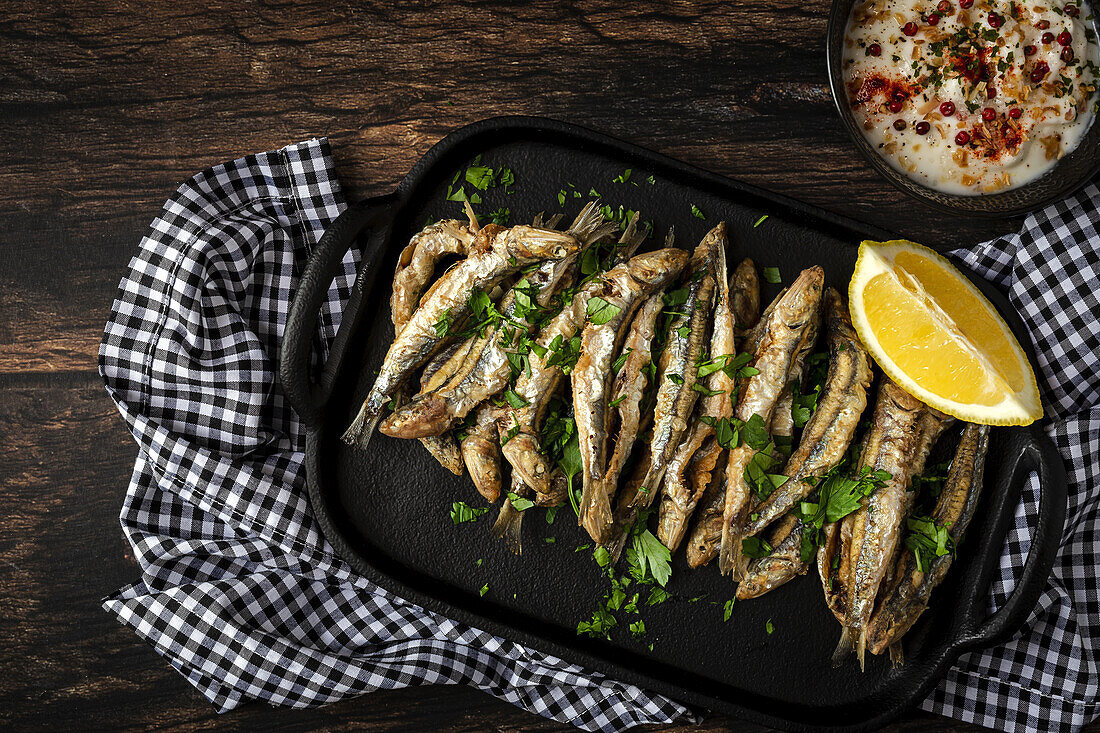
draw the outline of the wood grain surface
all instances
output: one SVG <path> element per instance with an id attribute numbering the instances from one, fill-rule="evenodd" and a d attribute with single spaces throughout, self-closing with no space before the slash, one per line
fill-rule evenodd
<path id="1" fill-rule="evenodd" d="M 741 2 L 421 2 L 326 5 L 318 2 L 146 2 L 99 0 L 76 3 L 7 0 L 0 8 L 0 371 L 0 693 L 0 727 L 205 729 L 556 730 L 561 727 L 470 689 L 433 687 L 378 693 L 310 712 L 249 705 L 221 717 L 149 648 L 100 609 L 99 598 L 139 577 L 117 519 L 136 449 L 95 373 L 98 342 L 118 282 L 148 223 L 180 182 L 208 165 L 316 136 L 329 136 L 342 180 L 352 198 L 388 192 L 433 143 L 458 126 L 498 114 L 535 114 L 578 123 L 707 168 L 933 243 L 973 243 L 1017 228 L 1019 221 L 973 221 L 943 216 L 889 189 L 859 157 L 836 119 L 825 76 L 823 46 L 828 5 L 824 0 L 745 0 Z M 974 728 L 916 712 L 889 730 L 930 731 Z M 692 730 L 759 730 L 719 716 Z"/>

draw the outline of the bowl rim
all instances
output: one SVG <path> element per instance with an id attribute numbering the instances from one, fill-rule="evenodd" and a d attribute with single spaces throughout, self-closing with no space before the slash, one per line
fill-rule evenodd
<path id="1" fill-rule="evenodd" d="M 832 40 L 838 25 L 842 26 L 841 40 L 852 8 L 858 0 L 832 0 L 825 38 L 825 60 L 829 86 L 833 102 L 845 129 L 857 149 L 873 168 L 895 188 L 937 210 L 955 215 L 982 218 L 1000 218 L 1020 216 L 1036 211 L 1071 196 L 1095 177 L 1100 170 L 1100 148 L 1094 149 L 1090 163 L 1084 169 L 1085 173 L 1068 184 L 1059 187 L 1049 195 L 1032 204 L 1009 206 L 993 210 L 967 208 L 961 202 L 974 199 L 991 200 L 1028 187 L 1049 176 L 1056 174 L 1064 162 L 1084 149 L 1081 145 L 1058 161 L 1047 173 L 1019 187 L 996 193 L 966 196 L 938 191 L 898 172 L 872 147 L 856 124 L 847 102 L 847 93 L 843 83 L 843 70 L 841 66 L 842 45 L 835 56 Z M 1093 30 L 1100 29 L 1100 18 L 1094 9 Z M 1099 123 L 1100 111 L 1095 111 L 1090 129 Z M 1094 92 L 1093 104 L 1100 103 L 1100 91 Z M 959 201 L 958 206 L 948 202 Z"/>

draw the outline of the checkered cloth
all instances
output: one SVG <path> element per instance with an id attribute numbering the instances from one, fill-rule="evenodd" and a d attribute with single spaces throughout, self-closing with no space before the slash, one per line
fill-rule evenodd
<path id="1" fill-rule="evenodd" d="M 303 708 L 374 690 L 420 684 L 467 684 L 541 715 L 588 730 L 617 731 L 639 724 L 689 720 L 693 715 L 680 704 L 423 610 L 357 576 L 324 539 L 309 506 L 302 469 L 303 428 L 276 385 L 279 344 L 297 277 L 322 232 L 345 205 L 326 142 L 314 140 L 208 169 L 181 186 L 152 225 L 121 284 L 100 349 L 100 373 L 140 448 L 120 520 L 142 571 L 141 580 L 104 599 L 103 606 L 142 636 L 217 707 L 226 711 L 251 698 Z M 1024 232 L 958 255 L 1005 288 L 1031 327 L 1054 414 L 1049 427 L 1071 470 L 1071 504 L 1065 540 L 1048 588 L 1024 629 L 1010 644 L 962 659 L 923 706 L 929 710 L 991 726 L 1035 730 L 1077 728 L 1096 716 L 1100 665 L 1100 601 L 1096 559 L 1100 533 L 1100 399 L 1099 250 L 1096 228 L 1100 191 L 1091 186 L 1075 199 L 1028 218 Z M 1030 521 L 1037 515 L 1034 484 L 1021 502 L 990 603 L 995 607 L 1006 599 L 1028 548 Z M 333 283 L 315 335 L 317 363 L 324 359 L 359 264 L 353 251 Z"/>

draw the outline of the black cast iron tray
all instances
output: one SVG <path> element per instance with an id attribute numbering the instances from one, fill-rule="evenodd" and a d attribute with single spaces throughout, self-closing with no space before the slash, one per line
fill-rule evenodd
<path id="1" fill-rule="evenodd" d="M 448 515 L 453 500 L 483 504 L 469 480 L 446 473 L 417 443 L 375 435 L 367 452 L 345 446 L 339 438 L 369 388 L 392 336 L 388 307 L 389 281 L 399 250 L 427 219 L 460 216 L 460 204 L 444 199 L 454 174 L 479 154 L 486 165 L 507 165 L 515 171 L 514 194 L 499 188 L 484 192 L 480 212 L 509 207 L 513 222 L 528 220 L 538 211 L 577 213 L 593 186 L 610 206 L 626 205 L 653 220 L 658 237 L 675 224 L 680 246 L 691 247 L 720 219 L 731 227 L 732 263 L 750 254 L 760 266 L 778 266 L 786 283 L 807 265 L 823 264 L 829 284 L 845 291 L 860 239 L 889 237 L 886 233 L 769 192 L 743 185 L 576 126 L 539 118 L 507 117 L 487 120 L 456 131 L 431 148 L 391 194 L 351 205 L 329 228 L 309 260 L 291 308 L 280 361 L 283 390 L 307 427 L 306 466 L 311 503 L 330 542 L 357 571 L 394 593 L 444 615 L 693 705 L 792 730 L 865 730 L 880 726 L 920 701 L 961 653 L 1008 639 L 1031 612 L 1050 572 L 1063 528 L 1067 493 L 1064 469 L 1053 445 L 1036 426 L 994 430 L 981 506 L 947 580 L 933 595 L 931 606 L 906 638 L 907 664 L 893 671 L 885 658 L 872 658 L 863 674 L 854 663 L 834 669 L 829 662 L 840 628 L 826 608 L 815 571 L 757 600 L 735 605 L 730 621 L 723 621 L 723 603 L 732 597 L 733 585 L 712 567 L 689 572 L 679 551 L 668 590 L 677 598 L 645 609 L 646 636 L 637 642 L 621 627 L 609 642 L 576 636 L 576 623 L 589 617 L 608 587 L 589 551 L 574 551 L 588 540 L 566 506 L 550 526 L 539 509 L 525 518 L 523 556 L 513 556 L 488 532 L 494 515 L 454 527 Z M 988 591 L 1024 480 L 1035 469 L 1041 478 L 1040 512 L 1026 565 L 1010 598 L 995 614 L 988 615 Z M 326 363 L 315 382 L 309 368 L 319 308 L 343 255 L 357 242 L 362 248 L 362 268 Z M 1023 344 L 1029 343 L 1017 314 L 991 286 L 974 278 L 1003 314 Z M 633 173 L 626 184 L 611 181 L 628 167 Z M 767 286 L 765 302 L 781 287 Z M 708 594 L 695 604 L 684 599 Z M 706 218 L 693 216 L 693 204 Z"/>

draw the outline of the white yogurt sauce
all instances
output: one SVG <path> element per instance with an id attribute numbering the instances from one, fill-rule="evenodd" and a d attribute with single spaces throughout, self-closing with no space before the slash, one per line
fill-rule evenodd
<path id="1" fill-rule="evenodd" d="M 843 68 L 849 104 L 865 136 L 894 168 L 927 187 L 955 194 L 974 195 L 1016 188 L 1042 175 L 1077 146 L 1094 119 L 1098 53 L 1090 8 L 1080 0 L 865 0 L 854 6 L 846 33 Z"/>

